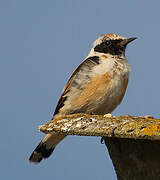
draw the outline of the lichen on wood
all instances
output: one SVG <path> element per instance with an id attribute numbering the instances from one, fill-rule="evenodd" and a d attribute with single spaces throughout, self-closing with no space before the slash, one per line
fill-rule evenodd
<path id="1" fill-rule="evenodd" d="M 99 115 L 77 114 L 73 114 L 71 115 L 61 116 L 61 117 L 53 120 L 39 127 L 39 130 L 47 134 L 48 133 L 54 133 L 70 135 L 91 136 L 113 137 L 124 138 L 144 139 L 159 140 L 160 138 L 160 119 L 156 119 L 151 116 L 144 116 L 146 117 L 138 116 L 139 117 L 126 115 L 122 116 L 107 116 Z"/>

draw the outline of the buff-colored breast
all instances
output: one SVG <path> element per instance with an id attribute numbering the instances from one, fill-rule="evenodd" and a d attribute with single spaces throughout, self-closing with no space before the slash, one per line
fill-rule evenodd
<path id="1" fill-rule="evenodd" d="M 127 87 L 129 75 L 129 68 L 128 64 L 126 60 L 121 60 L 109 59 L 107 63 L 107 61 L 103 61 L 98 65 L 94 67 L 90 74 L 87 74 L 87 78 L 89 76 L 86 80 L 84 75 L 83 78 L 85 79 L 81 79 L 81 88 L 76 87 L 72 88 L 71 87 L 71 91 L 67 94 L 68 98 L 64 106 L 61 110 L 61 113 L 65 112 L 65 114 L 76 113 L 100 114 L 112 113 L 111 112 L 119 105 L 123 98 Z"/>

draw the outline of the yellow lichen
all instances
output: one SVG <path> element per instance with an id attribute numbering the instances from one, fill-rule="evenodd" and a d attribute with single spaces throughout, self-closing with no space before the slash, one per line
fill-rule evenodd
<path id="1" fill-rule="evenodd" d="M 150 126 L 143 129 L 144 134 L 148 136 L 150 136 L 154 135 L 158 133 L 159 127 L 157 124 L 151 124 Z"/>
<path id="2" fill-rule="evenodd" d="M 151 119 L 148 115 L 146 118 L 141 116 L 139 117 L 131 116 L 127 115 L 123 116 L 116 116 L 106 117 L 102 115 L 98 115 L 78 114 L 73 114 L 71 115 L 61 116 L 56 118 L 42 126 L 40 126 L 39 130 L 45 133 L 55 133 L 71 135 L 72 135 L 105 136 L 110 137 L 113 133 L 115 137 L 125 138 L 144 139 L 149 139 L 153 140 L 156 139 L 160 139 L 160 119 L 154 119 L 156 118 Z"/>

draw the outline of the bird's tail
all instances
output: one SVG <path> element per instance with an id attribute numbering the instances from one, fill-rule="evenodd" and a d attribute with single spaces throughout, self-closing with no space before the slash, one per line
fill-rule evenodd
<path id="1" fill-rule="evenodd" d="M 66 137 L 63 135 L 51 134 L 47 134 L 44 138 L 36 148 L 31 155 L 29 159 L 30 162 L 39 163 L 42 159 L 47 158 L 49 157 L 55 148 L 58 143 Z"/>

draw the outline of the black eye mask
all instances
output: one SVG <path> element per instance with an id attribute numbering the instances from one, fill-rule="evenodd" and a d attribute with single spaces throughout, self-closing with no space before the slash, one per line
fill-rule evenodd
<path id="1" fill-rule="evenodd" d="M 122 46 L 118 45 L 124 40 L 118 39 L 120 40 L 108 40 L 103 42 L 95 47 L 94 50 L 95 52 L 106 53 L 114 55 L 120 55 L 124 54 L 126 46 Z"/>

